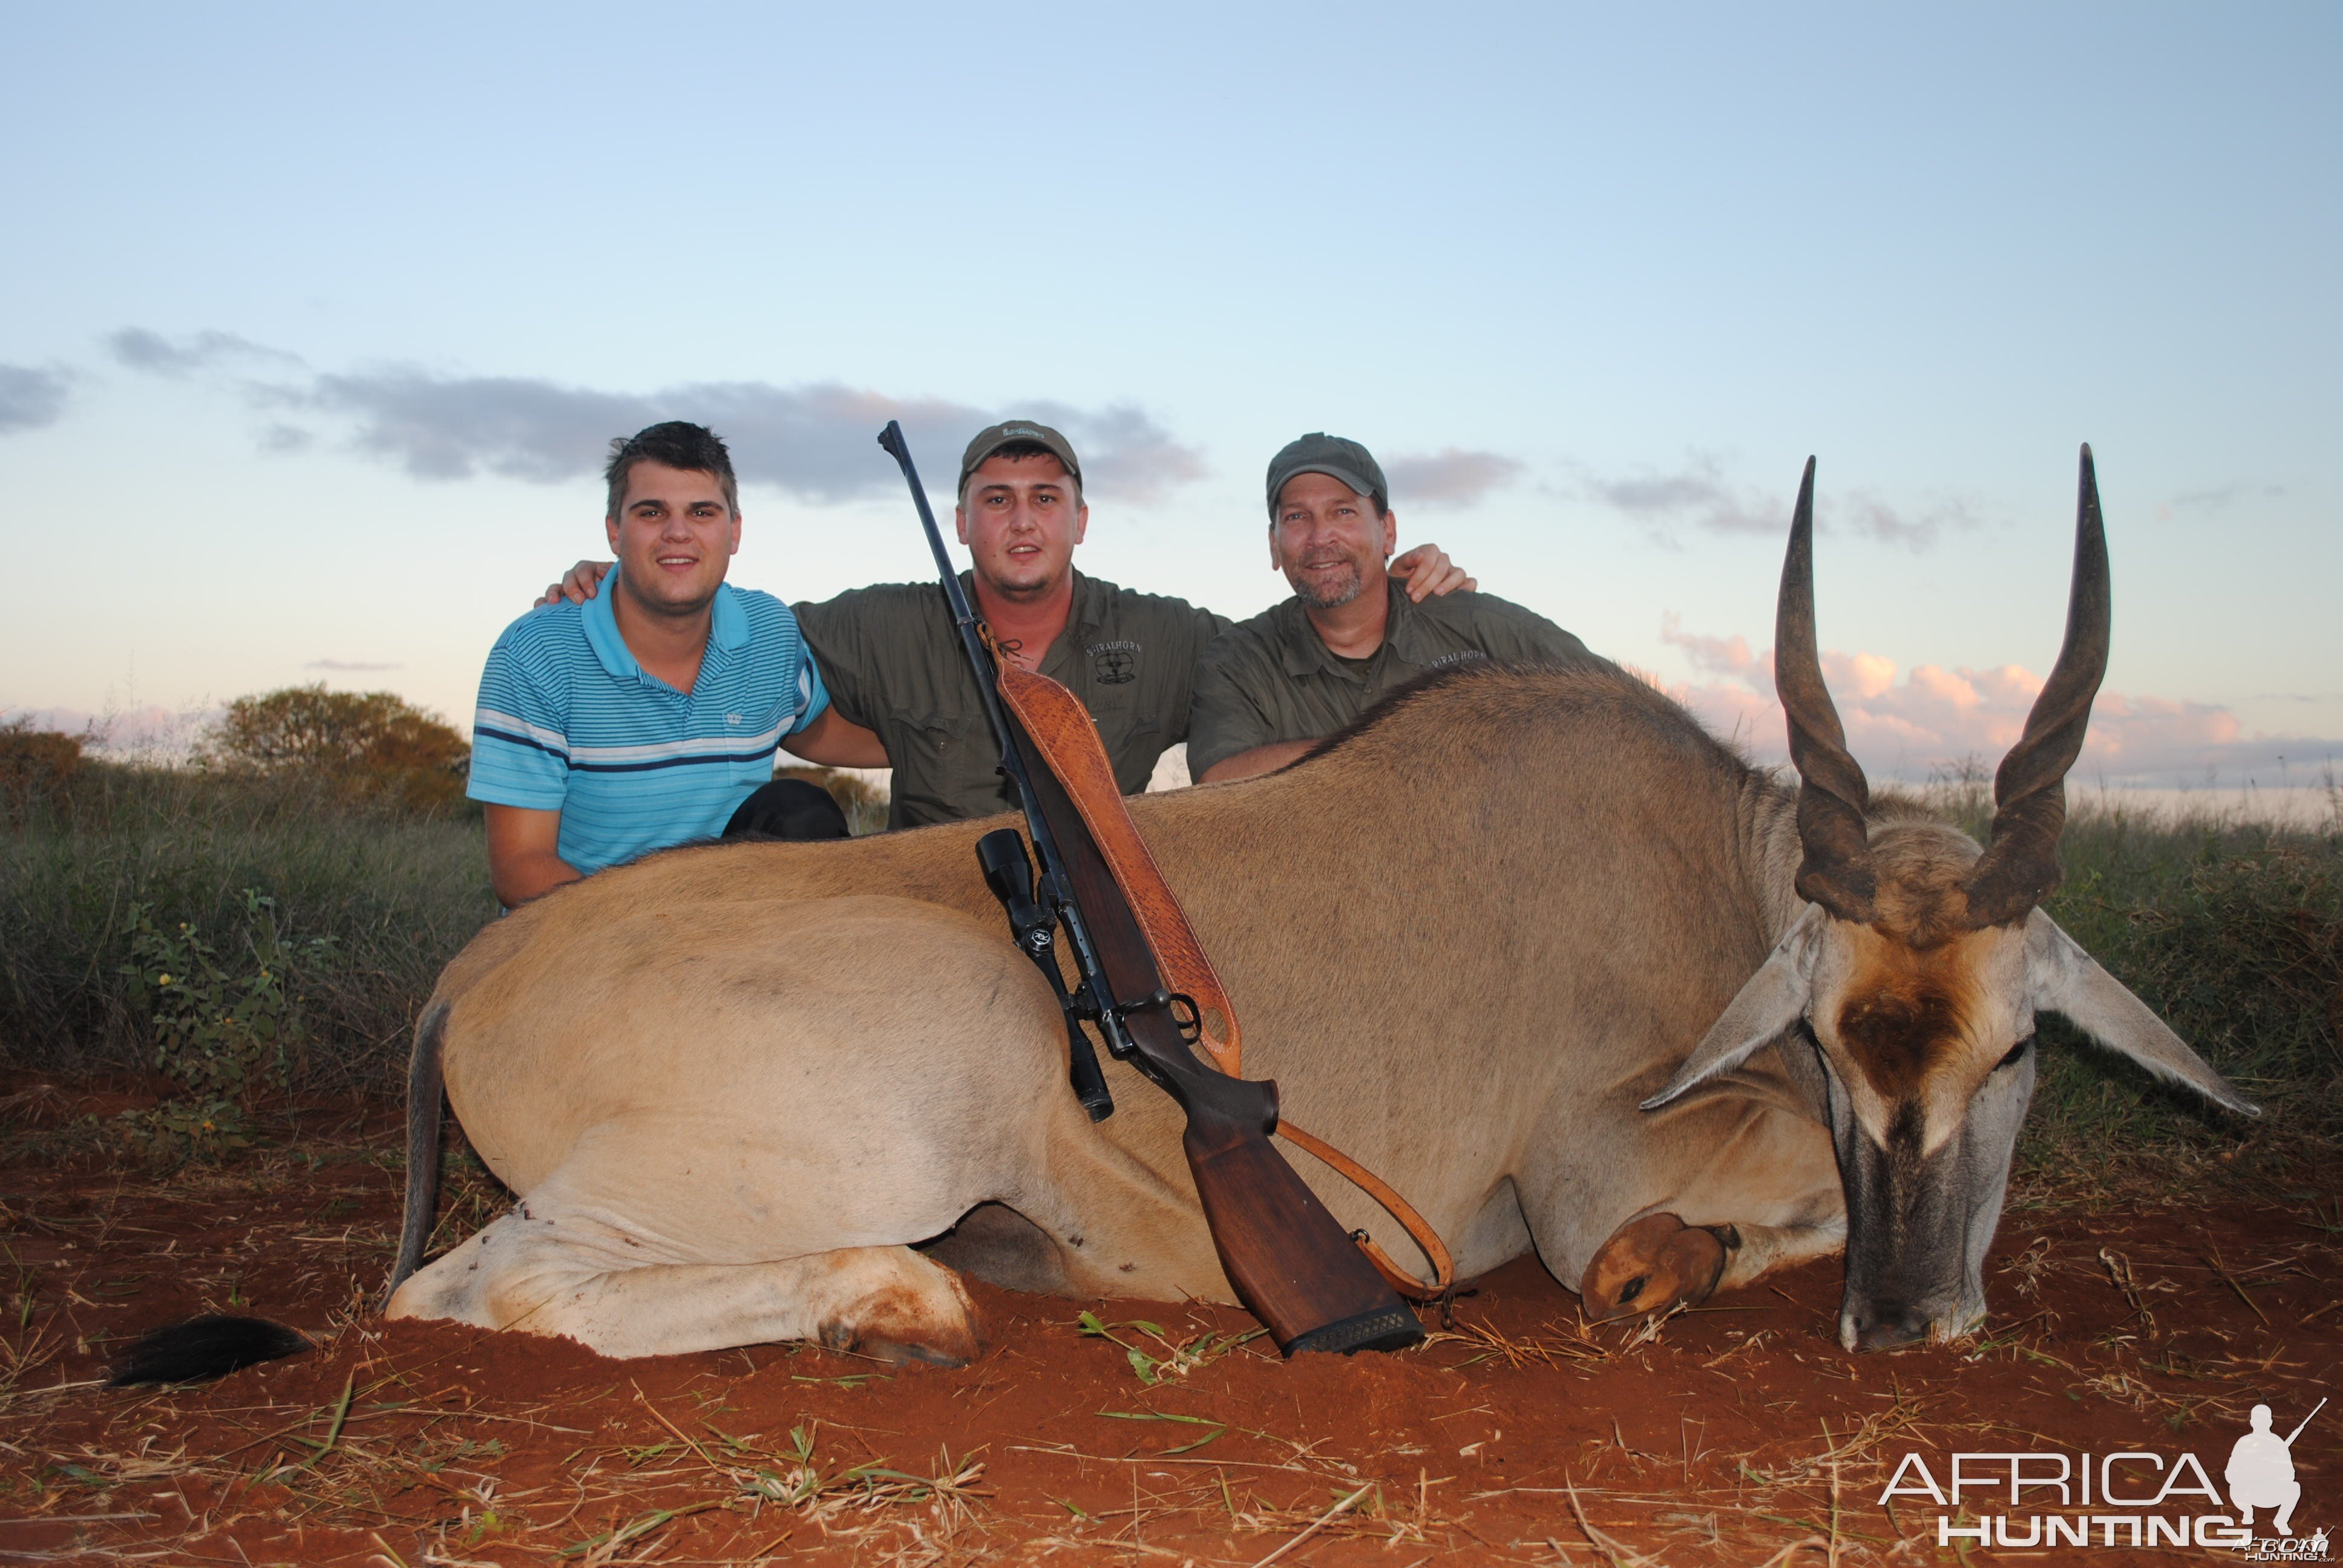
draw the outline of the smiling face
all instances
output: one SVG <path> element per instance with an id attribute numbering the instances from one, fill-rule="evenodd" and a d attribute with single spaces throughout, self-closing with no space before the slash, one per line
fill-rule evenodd
<path id="1" fill-rule="evenodd" d="M 1387 511 L 1378 518 L 1373 498 L 1359 495 L 1328 474 L 1302 473 L 1285 484 L 1280 493 L 1277 514 L 1269 529 L 1272 561 L 1308 606 L 1323 609 L 1336 608 L 1355 599 L 1368 583 L 1380 581 L 1396 542 L 1395 515 Z"/>
<path id="2" fill-rule="evenodd" d="M 676 468 L 649 458 L 636 462 L 628 473 L 624 498 L 618 515 L 606 520 L 607 538 L 620 567 L 620 588 L 642 609 L 664 617 L 691 617 L 708 608 L 723 579 L 740 539 L 740 521 L 716 475 L 705 471 Z"/>
<path id="3" fill-rule="evenodd" d="M 959 539 L 970 548 L 977 577 L 1011 599 L 1044 598 L 1057 588 L 1070 569 L 1072 549 L 1085 536 L 1088 514 L 1077 483 L 1054 456 L 995 456 L 988 458 L 969 477 L 956 517 Z"/>

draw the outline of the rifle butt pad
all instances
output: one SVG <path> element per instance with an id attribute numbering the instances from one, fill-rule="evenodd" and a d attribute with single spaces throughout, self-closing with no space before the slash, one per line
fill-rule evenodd
<path id="1" fill-rule="evenodd" d="M 1376 1271 L 1306 1183 L 1259 1131 L 1192 1121 L 1182 1142 L 1221 1261 L 1239 1295 L 1286 1354 L 1397 1350 L 1419 1342 L 1425 1335 L 1415 1315 Z"/>

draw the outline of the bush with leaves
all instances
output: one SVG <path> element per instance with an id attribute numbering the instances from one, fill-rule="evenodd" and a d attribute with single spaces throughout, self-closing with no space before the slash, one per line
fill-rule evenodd
<path id="1" fill-rule="evenodd" d="M 73 780 L 83 766 L 85 738 L 61 732 L 37 729 L 22 719 L 0 725 L 0 821 L 19 824 L 37 803 L 55 811 L 65 809 Z"/>
<path id="2" fill-rule="evenodd" d="M 390 692 L 334 692 L 320 685 L 283 689 L 234 700 L 206 739 L 197 756 L 211 766 L 305 774 L 328 783 L 346 795 L 414 811 L 435 812 L 461 807 L 470 748 L 454 729 Z"/>
<path id="3" fill-rule="evenodd" d="M 134 905 L 130 912 L 132 961 L 122 970 L 131 1007 L 148 1021 L 156 1068 L 183 1086 L 215 1101 L 240 1101 L 263 1081 L 281 1088 L 290 1081 L 299 1029 L 297 973 L 319 968 L 333 954 L 331 939 L 319 937 L 291 944 L 279 929 L 274 900 L 247 887 L 242 894 L 246 924 L 237 950 L 227 962 L 191 922 L 159 925 L 147 905 Z"/>

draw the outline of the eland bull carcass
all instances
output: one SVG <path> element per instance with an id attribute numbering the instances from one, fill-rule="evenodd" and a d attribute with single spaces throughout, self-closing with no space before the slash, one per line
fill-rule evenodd
<path id="1" fill-rule="evenodd" d="M 1129 804 L 1243 1017 L 1251 1072 L 1279 1081 L 1285 1110 L 1395 1184 L 1438 1229 L 1468 1277 L 1531 1249 L 1600 1316 L 1660 1310 L 1844 1245 L 1843 1343 L 1855 1350 L 1967 1333 L 1986 1313 L 1982 1271 L 2035 1075 L 2035 1014 L 2060 1011 L 2102 1045 L 2240 1112 L 2253 1108 L 2037 908 L 2056 882 L 2064 789 L 2107 659 L 2109 602 L 2104 538 L 2086 447 L 2068 626 L 2057 663 L 1998 777 L 1991 846 L 1901 809 L 1875 811 L 1821 678 L 1812 607 L 1812 463 L 1800 493 L 1780 592 L 1777 670 L 1800 784 L 1749 766 L 1665 697 L 1616 668 L 1460 668 L 1406 690 L 1295 765 L 1263 779 L 1144 797 Z M 564 888 L 486 930 L 447 967 L 418 1029 L 405 1276 L 427 1234 L 440 1088 L 517 1206 L 397 1287 L 388 1312 L 572 1337 L 617 1357 L 793 1339 L 949 1362 L 975 1354 L 978 1331 L 955 1269 L 1014 1288 L 1085 1296 L 1232 1300 L 1182 1156 L 1178 1111 L 1127 1066 L 1108 1064 L 1120 1113 L 1093 1125 L 1068 1091 L 1065 1036 L 1049 988 L 1008 939 L 972 850 L 990 821 L 841 842 L 679 848 Z M 1323 1166 L 1294 1159 L 1344 1227 L 1395 1231 Z"/>

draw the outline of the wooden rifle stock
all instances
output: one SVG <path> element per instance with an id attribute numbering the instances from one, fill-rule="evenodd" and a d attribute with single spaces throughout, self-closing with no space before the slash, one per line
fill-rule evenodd
<path id="1" fill-rule="evenodd" d="M 1014 714 L 1003 713 L 1031 789 L 1027 807 L 1042 818 L 1054 839 L 1111 996 L 1120 1000 L 1125 1056 L 1179 1103 L 1188 1119 L 1182 1144 L 1222 1266 L 1240 1296 L 1285 1353 L 1400 1349 L 1423 1338 L 1418 1320 L 1269 1140 L 1279 1120 L 1275 1083 L 1231 1077 L 1199 1061 L 1163 986 L 1152 950 L 1078 810 Z"/>

